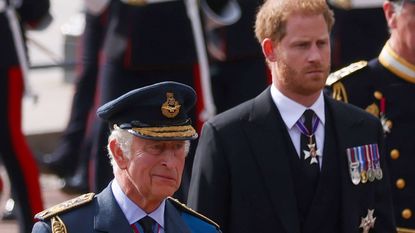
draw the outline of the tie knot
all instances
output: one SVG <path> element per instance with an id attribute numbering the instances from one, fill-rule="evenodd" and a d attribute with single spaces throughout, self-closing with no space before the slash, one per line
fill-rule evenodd
<path id="1" fill-rule="evenodd" d="M 141 226 L 142 226 L 144 233 L 153 233 L 153 226 L 155 222 L 151 217 L 147 216 L 146 216 L 138 221 Z"/>
<path id="2" fill-rule="evenodd" d="M 304 118 L 304 125 L 309 131 L 310 133 L 312 130 L 312 120 L 315 114 L 313 110 L 309 109 L 305 110 L 303 114 Z"/>

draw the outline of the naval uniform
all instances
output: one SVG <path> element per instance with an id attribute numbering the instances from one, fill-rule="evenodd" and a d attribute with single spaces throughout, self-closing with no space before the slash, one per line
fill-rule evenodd
<path id="1" fill-rule="evenodd" d="M 380 119 L 383 126 L 385 141 L 385 145 L 388 155 L 387 160 L 390 170 L 395 216 L 397 226 L 401 228 L 401 232 L 415 232 L 415 173 L 413 169 L 415 162 L 415 147 L 414 143 L 415 139 L 415 101 L 415 65 L 411 64 L 400 57 L 386 44 L 378 57 L 367 62 L 365 61 L 356 62 L 330 75 L 327 82 L 334 98 L 357 106 L 364 109 Z"/>

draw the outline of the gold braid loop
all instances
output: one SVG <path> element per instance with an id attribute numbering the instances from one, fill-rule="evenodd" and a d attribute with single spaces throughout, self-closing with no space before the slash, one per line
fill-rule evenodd
<path id="1" fill-rule="evenodd" d="M 341 82 L 336 82 L 338 83 L 333 84 L 332 89 L 333 91 L 332 96 L 335 100 L 342 101 L 346 103 L 348 103 L 348 98 L 346 90 L 344 86 Z"/>
<path id="2" fill-rule="evenodd" d="M 57 216 L 55 216 L 51 218 L 51 221 L 52 233 L 67 233 L 67 230 L 65 225 L 61 219 Z"/>

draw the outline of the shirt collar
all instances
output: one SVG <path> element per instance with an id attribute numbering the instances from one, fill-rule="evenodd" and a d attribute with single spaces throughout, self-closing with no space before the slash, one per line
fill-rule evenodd
<path id="1" fill-rule="evenodd" d="M 271 94 L 272 98 L 278 109 L 284 122 L 290 130 L 301 117 L 306 109 L 312 109 L 316 114 L 323 125 L 325 124 L 325 115 L 324 100 L 324 96 L 322 90 L 316 102 L 312 106 L 308 108 L 298 103 L 282 94 L 273 84 L 271 87 Z"/>
<path id="2" fill-rule="evenodd" d="M 119 185 L 116 179 L 114 179 L 111 185 L 111 188 L 117 203 L 120 207 L 130 225 L 136 222 L 141 219 L 147 215 L 144 210 L 143 210 L 127 197 Z M 165 204 L 166 200 L 163 200 L 159 207 L 154 211 L 149 214 L 148 215 L 153 219 L 164 229 L 164 218 Z"/>

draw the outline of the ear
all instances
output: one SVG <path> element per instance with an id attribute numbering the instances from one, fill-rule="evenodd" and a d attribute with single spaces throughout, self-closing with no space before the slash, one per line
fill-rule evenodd
<path id="1" fill-rule="evenodd" d="M 391 2 L 387 1 L 386 0 L 383 4 L 383 8 L 386 20 L 388 25 L 390 29 L 396 28 L 396 15 L 397 15 L 395 10 L 394 7 Z"/>
<path id="2" fill-rule="evenodd" d="M 112 139 L 109 143 L 109 147 L 112 153 L 113 157 L 114 160 L 120 169 L 124 169 L 127 168 L 128 163 L 129 159 L 127 158 L 119 145 L 115 139 Z"/>
<path id="3" fill-rule="evenodd" d="M 262 49 L 263 53 L 267 60 L 271 62 L 275 62 L 276 56 L 274 52 L 274 45 L 273 41 L 269 38 L 267 38 L 263 40 L 262 45 Z"/>

